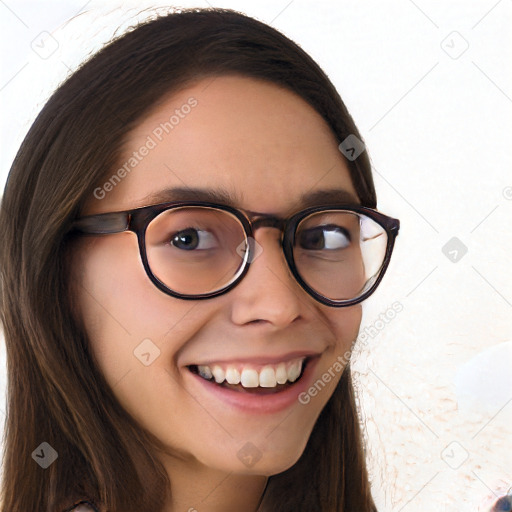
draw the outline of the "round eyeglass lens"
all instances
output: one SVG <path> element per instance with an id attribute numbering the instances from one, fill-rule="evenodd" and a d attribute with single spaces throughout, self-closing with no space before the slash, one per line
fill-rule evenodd
<path id="1" fill-rule="evenodd" d="M 203 295 L 223 289 L 235 280 L 243 270 L 247 255 L 245 251 L 247 240 L 243 226 L 236 216 L 226 211 L 206 207 L 196 206 L 194 207 L 181 207 L 164 211 L 155 217 L 147 227 L 145 239 L 147 259 L 153 275 L 172 291 L 185 295 Z"/>
<path id="2" fill-rule="evenodd" d="M 302 220 L 297 226 L 293 249 L 293 257 L 297 271 L 308 286 L 321 295 L 335 301 L 346 301 L 358 298 L 371 288 L 379 276 L 384 263 L 388 239 L 387 232 L 379 223 L 364 214 L 348 211 L 329 210 L 314 213 Z"/>

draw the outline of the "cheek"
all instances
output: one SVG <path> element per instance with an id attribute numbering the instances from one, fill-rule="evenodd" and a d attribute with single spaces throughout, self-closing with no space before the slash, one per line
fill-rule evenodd
<path id="1" fill-rule="evenodd" d="M 169 340 L 171 330 L 173 339 L 178 339 L 174 329 L 186 315 L 191 305 L 165 295 L 156 288 L 147 276 L 141 262 L 135 237 L 132 233 L 123 233 L 109 237 L 98 237 L 85 247 L 80 259 L 77 263 L 77 273 L 80 311 L 91 345 L 91 349 L 108 382 L 113 386 L 128 372 L 137 372 L 148 367 L 145 364 L 149 359 L 151 366 L 163 366 L 164 360 L 169 366 L 172 355 L 177 349 Z M 150 356 L 141 356 L 149 351 Z"/>
<path id="2" fill-rule="evenodd" d="M 135 241 L 129 239 L 131 234 L 120 234 L 107 237 L 97 237 L 86 248 L 80 262 L 80 285 L 81 289 L 80 304 L 82 316 L 88 332 L 92 341 L 99 338 L 105 338 L 108 331 L 108 341 L 114 343 L 123 339 L 127 341 L 137 335 L 136 331 L 137 319 L 145 316 L 150 308 L 147 300 L 141 300 L 147 293 L 142 277 L 144 277 L 142 266 L 138 260 L 138 254 Z"/>
<path id="3" fill-rule="evenodd" d="M 329 383 L 326 387 L 330 390 L 329 395 L 333 392 L 349 360 L 351 352 L 358 335 L 362 317 L 362 306 L 360 304 L 350 307 L 329 310 L 326 314 L 331 330 L 335 336 L 335 342 L 326 355 L 325 360 L 320 371 L 321 375 L 328 374 L 324 376 Z"/>
<path id="4" fill-rule="evenodd" d="M 135 238 L 127 233 L 110 240 L 100 237 L 83 251 L 77 269 L 80 313 L 87 332 L 93 357 L 112 391 L 123 408 L 142 425 L 151 429 L 167 418 L 157 437 L 164 438 L 169 431 L 175 432 L 180 429 L 172 410 L 165 410 L 166 406 L 183 407 L 183 401 L 179 375 L 175 370 L 173 362 L 177 352 L 204 322 L 207 309 L 195 308 L 193 304 L 170 297 L 159 291 L 148 278 L 142 265 Z M 165 405 L 162 401 L 165 396 Z"/>
<path id="5" fill-rule="evenodd" d="M 336 350 L 338 351 L 342 350 L 344 354 L 346 350 L 350 350 L 358 335 L 362 318 L 362 308 L 361 304 L 357 304 L 357 305 L 344 308 L 330 308 L 325 315 L 333 332 L 336 334 Z"/>

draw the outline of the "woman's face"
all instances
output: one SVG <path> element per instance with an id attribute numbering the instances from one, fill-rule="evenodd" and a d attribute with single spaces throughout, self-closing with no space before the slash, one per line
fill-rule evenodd
<path id="1" fill-rule="evenodd" d="M 262 251 L 251 264 L 248 274 L 232 291 L 212 299 L 188 301 L 165 295 L 150 282 L 142 265 L 134 232 L 82 238 L 75 266 L 79 281 L 79 303 L 93 352 L 103 374 L 124 409 L 167 447 L 166 465 L 188 464 L 233 473 L 263 475 L 278 474 L 293 465 L 302 454 L 317 418 L 333 392 L 346 362 L 345 354 L 357 336 L 361 318 L 361 305 L 336 309 L 318 303 L 299 286 L 288 269 L 279 240 L 279 230 L 266 226 L 254 232 Z M 342 189 L 357 197 L 336 140 L 320 115 L 301 98 L 272 84 L 244 77 L 228 76 L 204 79 L 159 104 L 130 134 L 119 164 L 129 170 L 120 182 L 91 198 L 82 214 L 118 211 L 166 201 L 154 195 L 170 188 L 203 189 L 210 191 L 229 191 L 239 208 L 286 217 L 304 207 L 300 196 L 321 190 Z M 286 365 L 306 355 L 316 356 L 306 367 L 304 375 L 285 391 L 268 393 L 270 388 L 225 389 L 189 371 L 189 365 L 217 366 L 232 373 Z M 319 378 L 323 384 L 308 401 L 304 394 Z"/>

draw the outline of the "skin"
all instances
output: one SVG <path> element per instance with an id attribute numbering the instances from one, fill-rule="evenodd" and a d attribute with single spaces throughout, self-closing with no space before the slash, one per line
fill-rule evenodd
<path id="1" fill-rule="evenodd" d="M 141 263 L 135 234 L 128 232 L 95 237 L 83 237 L 75 265 L 79 281 L 79 305 L 91 343 L 93 354 L 119 402 L 140 424 L 164 443 L 167 452 L 158 454 L 168 472 L 174 493 L 165 512 L 192 511 L 256 511 L 268 477 L 292 466 L 302 454 L 315 423 L 341 376 L 341 372 L 307 405 L 296 402 L 282 412 L 258 415 L 231 408 L 203 391 L 183 365 L 232 354 L 238 358 L 290 352 L 300 346 L 321 352 L 313 382 L 320 378 L 340 355 L 351 349 L 361 323 L 361 305 L 334 309 L 316 302 L 295 281 L 287 267 L 276 229 L 266 227 L 256 230 L 255 239 L 264 249 L 240 284 L 225 295 L 202 301 L 184 301 L 164 294 L 149 281 Z M 83 215 L 124 210 L 149 204 L 144 198 L 167 187 L 180 186 L 228 189 L 242 198 L 239 208 L 286 216 L 298 210 L 296 202 L 303 193 L 318 189 L 343 188 L 357 196 L 336 140 L 321 116 L 300 97 L 275 85 L 245 77 L 227 76 L 205 79 L 165 99 L 130 133 L 120 165 L 142 146 L 154 129 L 193 96 L 199 103 L 102 201 L 92 197 L 85 207 Z M 132 354 L 141 341 L 148 338 L 160 348 L 160 356 L 146 367 Z M 255 445 L 263 456 L 253 467 L 246 467 L 236 455 L 247 441 Z"/>

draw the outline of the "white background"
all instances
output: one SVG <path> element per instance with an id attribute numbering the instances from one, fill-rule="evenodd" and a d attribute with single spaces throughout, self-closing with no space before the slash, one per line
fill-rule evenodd
<path id="1" fill-rule="evenodd" d="M 365 303 L 361 332 L 368 333 L 354 365 L 361 404 L 366 421 L 372 487 L 379 511 L 477 510 L 487 497 L 512 487 L 512 283 L 511 260 L 512 183 L 510 139 L 512 120 L 512 4 L 510 0 L 451 1 L 416 0 L 386 1 L 212 1 L 210 5 L 235 8 L 272 25 L 300 44 L 325 70 L 338 89 L 361 132 L 373 162 L 379 210 L 401 220 L 401 230 L 390 268 L 378 292 Z M 108 1 L 27 1 L 0 0 L 1 74 L 0 78 L 1 132 L 0 186 L 3 190 L 9 167 L 27 130 L 53 89 L 88 55 L 110 39 L 118 28 L 134 24 L 138 12 L 157 3 Z M 404 309 L 387 323 L 379 322 L 379 315 L 388 312 L 397 300 Z M 0 387 L 5 390 L 5 348 L 2 342 Z M 207 7 L 208 2 L 180 2 L 183 7 Z M 0 421 L 4 421 L 5 401 L 0 402 Z M 443 247 L 455 236 L 459 245 Z"/>

